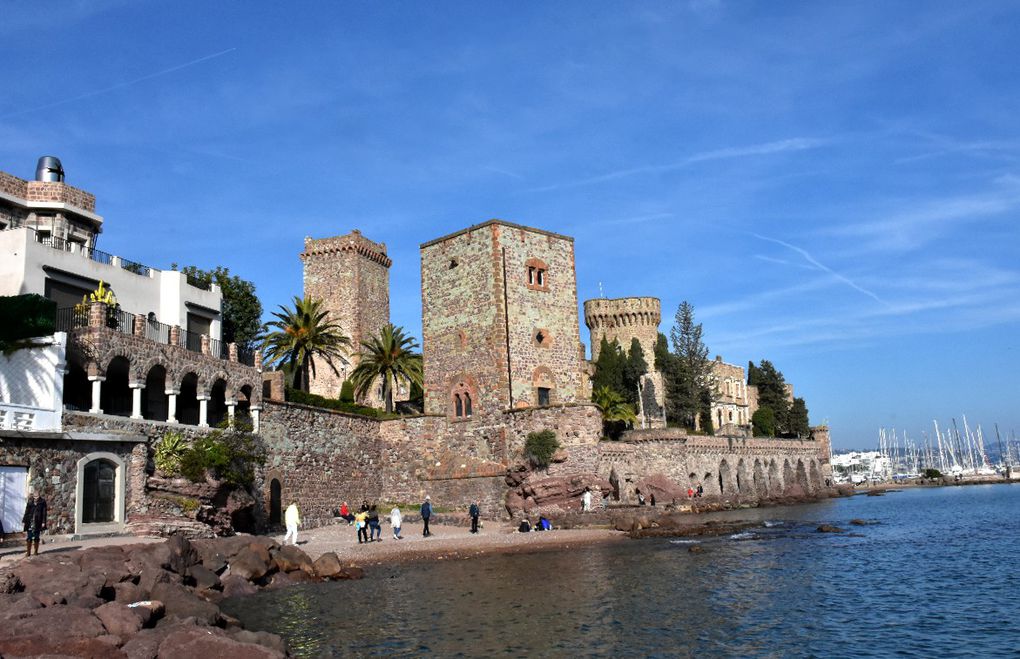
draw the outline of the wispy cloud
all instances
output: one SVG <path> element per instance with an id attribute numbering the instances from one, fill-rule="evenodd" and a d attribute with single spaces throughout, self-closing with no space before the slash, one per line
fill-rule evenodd
<path id="1" fill-rule="evenodd" d="M 887 304 L 878 295 L 858 284 L 846 276 L 821 263 L 806 250 L 781 240 L 757 234 L 751 234 L 756 238 L 782 246 L 802 256 L 806 262 L 813 266 L 818 270 L 829 274 L 838 280 L 853 289 L 869 297 L 882 304 Z"/>
<path id="2" fill-rule="evenodd" d="M 984 220 L 1020 208 L 1020 177 L 1006 176 L 996 180 L 997 189 L 982 193 L 938 198 L 921 201 L 911 200 L 901 202 L 902 210 L 894 209 L 880 219 L 871 220 L 823 229 L 822 233 L 834 236 L 857 238 L 859 248 L 864 251 L 905 251 L 920 248 L 958 225 Z"/>
<path id="3" fill-rule="evenodd" d="M 618 170 L 588 178 L 558 183 L 530 189 L 529 192 L 540 192 L 586 186 L 620 179 L 642 174 L 654 174 L 676 170 L 701 162 L 762 156 L 790 152 L 802 151 L 817 148 L 827 143 L 826 140 L 802 137 L 798 137 L 738 147 L 723 148 L 693 154 L 675 162 L 656 165 L 649 165 Z"/>
<path id="4" fill-rule="evenodd" d="M 0 119 L 5 119 L 32 113 L 92 98 L 104 94 L 115 91 L 146 81 L 173 73 L 200 64 L 227 54 L 236 50 L 236 48 L 231 48 L 198 58 L 154 73 L 81 94 L 42 105 L 24 109 L 2 115 L 0 115 Z"/>
<path id="5" fill-rule="evenodd" d="M 605 226 L 612 226 L 641 224 L 657 220 L 661 220 L 673 217 L 675 213 L 665 212 L 649 214 L 601 220 L 592 223 L 592 225 Z"/>
<path id="6" fill-rule="evenodd" d="M 524 180 L 525 177 L 517 173 L 505 169 L 499 168 L 492 166 L 484 166 L 483 169 L 491 172 L 499 174 L 516 179 L 520 180 Z"/>

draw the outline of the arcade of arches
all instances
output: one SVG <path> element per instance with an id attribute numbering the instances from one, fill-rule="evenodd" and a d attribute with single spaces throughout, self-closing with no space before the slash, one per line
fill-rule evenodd
<path id="1" fill-rule="evenodd" d="M 166 360 L 157 359 L 144 363 L 122 354 L 116 354 L 102 360 L 84 363 L 70 354 L 64 381 L 64 404 L 68 409 L 103 414 L 205 427 L 216 426 L 226 420 L 243 419 L 257 427 L 260 402 L 255 397 L 262 389 L 255 384 L 261 379 L 254 369 L 214 362 L 213 366 L 181 364 L 175 367 Z"/>

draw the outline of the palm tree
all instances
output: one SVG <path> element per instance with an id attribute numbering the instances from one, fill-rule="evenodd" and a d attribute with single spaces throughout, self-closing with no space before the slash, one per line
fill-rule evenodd
<path id="1" fill-rule="evenodd" d="M 263 337 L 266 364 L 289 365 L 294 374 L 293 387 L 308 392 L 310 378 L 316 375 L 316 361 L 322 360 L 339 376 L 334 360 L 346 365 L 345 348 L 350 348 L 351 342 L 340 326 L 327 318 L 328 311 L 322 309 L 323 300 L 307 297 L 301 298 L 294 296 L 293 308 L 279 307 L 279 311 L 271 313 L 276 319 L 264 325 L 264 330 L 272 330 Z"/>
<path id="2" fill-rule="evenodd" d="M 393 412 L 393 391 L 398 379 L 403 379 L 414 385 L 421 387 L 423 383 L 423 368 L 421 355 L 413 352 L 418 346 L 413 338 L 405 334 L 403 328 L 388 324 L 381 329 L 379 335 L 363 342 L 358 365 L 351 374 L 351 380 L 359 397 L 365 396 L 371 389 L 377 378 L 382 378 L 383 391 L 386 413 Z"/>
<path id="3" fill-rule="evenodd" d="M 632 405 L 626 402 L 625 398 L 609 386 L 602 386 L 593 390 L 592 401 L 600 409 L 603 418 L 604 434 L 615 437 L 619 436 L 625 425 L 632 424 L 638 420 Z"/>

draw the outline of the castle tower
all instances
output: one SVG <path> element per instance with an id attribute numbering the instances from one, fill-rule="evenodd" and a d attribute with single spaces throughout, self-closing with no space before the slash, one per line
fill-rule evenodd
<path id="1" fill-rule="evenodd" d="M 457 418 L 493 417 L 507 409 L 586 402 L 578 321 L 573 238 L 497 220 L 491 220 L 421 245 L 425 411 Z"/>
<path id="2" fill-rule="evenodd" d="M 304 295 L 323 300 L 333 322 L 338 322 L 353 344 L 349 356 L 349 365 L 336 364 L 341 375 L 334 374 L 328 366 L 323 364 L 317 366 L 315 377 L 311 379 L 310 388 L 312 393 L 332 398 L 338 397 L 344 380 L 357 363 L 356 355 L 362 341 L 378 334 L 381 328 L 389 323 L 389 268 L 392 262 L 386 253 L 386 245 L 368 240 L 357 229 L 346 235 L 321 239 L 306 237 L 302 254 Z M 363 402 L 378 403 L 378 396 L 373 394 Z"/>
<path id="3" fill-rule="evenodd" d="M 603 337 L 610 342 L 616 341 L 625 352 L 629 351 L 632 340 L 636 338 L 640 343 L 649 372 L 642 378 L 639 417 L 643 428 L 665 427 L 664 410 L 665 394 L 661 375 L 655 370 L 654 347 L 658 338 L 658 328 L 661 318 L 661 303 L 657 297 L 630 297 L 615 299 L 595 298 L 584 302 L 585 323 L 589 330 L 593 362 L 597 361 Z"/>

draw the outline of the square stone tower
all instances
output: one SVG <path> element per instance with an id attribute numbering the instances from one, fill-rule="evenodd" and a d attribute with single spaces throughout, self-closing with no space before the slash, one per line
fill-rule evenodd
<path id="1" fill-rule="evenodd" d="M 368 240 L 357 229 L 346 235 L 321 239 L 305 238 L 303 251 L 300 255 L 303 265 L 304 295 L 323 300 L 332 320 L 339 323 L 352 342 L 348 366 L 335 364 L 340 372 L 339 377 L 325 364 L 317 364 L 316 375 L 310 382 L 311 393 L 333 398 L 338 397 L 344 380 L 357 363 L 356 355 L 362 341 L 377 334 L 382 327 L 389 323 L 389 268 L 392 262 L 386 253 L 386 245 Z M 377 397 L 372 395 L 365 402 L 375 403 Z"/>
<path id="2" fill-rule="evenodd" d="M 464 419 L 497 415 L 505 409 L 586 402 L 579 331 L 573 238 L 498 220 L 491 220 L 421 245 L 422 269 L 423 343 L 426 412 Z"/>

